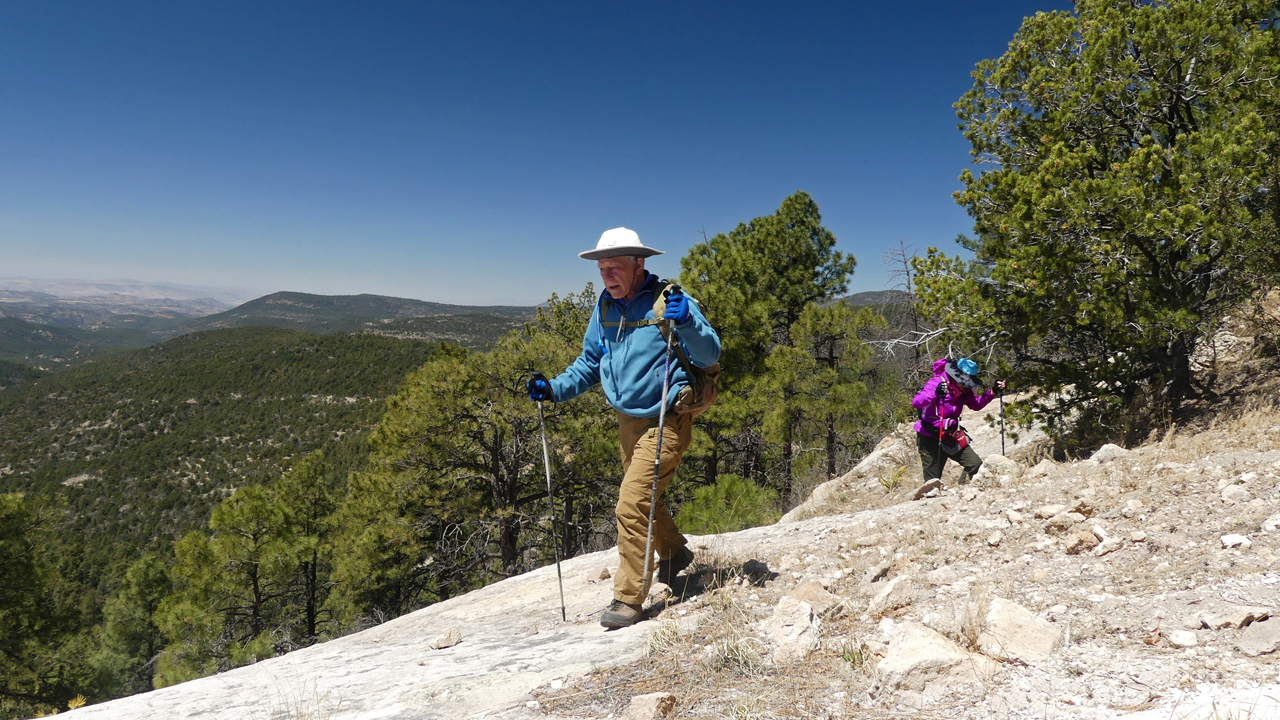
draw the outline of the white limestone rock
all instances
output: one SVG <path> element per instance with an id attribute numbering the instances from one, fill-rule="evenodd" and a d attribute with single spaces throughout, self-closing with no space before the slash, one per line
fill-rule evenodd
<path id="1" fill-rule="evenodd" d="M 1241 504 L 1249 502 L 1253 497 L 1251 493 L 1242 485 L 1233 484 L 1226 487 L 1221 493 L 1221 497 L 1224 502 L 1231 505 Z"/>
<path id="2" fill-rule="evenodd" d="M 873 597 L 868 606 L 868 611 L 872 616 L 880 615 L 911 604 L 915 598 L 915 589 L 914 584 L 909 576 L 897 576 L 886 583 Z"/>
<path id="3" fill-rule="evenodd" d="M 1125 449 L 1117 445 L 1108 443 L 1104 445 L 1093 454 L 1090 459 L 1100 462 L 1104 462 L 1129 455 L 1131 451 Z"/>
<path id="4" fill-rule="evenodd" d="M 986 655 L 999 659 L 1026 662 L 1036 662 L 1048 658 L 1061 641 L 1061 633 L 1056 626 L 1014 602 L 998 597 L 992 600 L 978 638 L 978 647 Z"/>
<path id="5" fill-rule="evenodd" d="M 462 637 L 459 629 L 455 628 L 450 629 L 436 637 L 430 644 L 431 648 L 437 650 L 446 649 L 457 645 L 462 642 Z"/>
<path id="6" fill-rule="evenodd" d="M 783 664 L 803 660 L 809 652 L 818 647 L 821 638 L 822 622 L 809 603 L 793 597 L 783 596 L 769 619 L 765 621 L 765 632 L 775 642 L 774 663 Z"/>
<path id="7" fill-rule="evenodd" d="M 876 667 L 876 676 L 881 687 L 889 689 L 923 691 L 926 685 L 935 681 L 951 683 L 976 682 L 990 676 L 994 669 L 994 663 L 988 659 L 966 651 L 940 634 L 918 623 L 907 622 L 895 627 L 885 655 Z"/>

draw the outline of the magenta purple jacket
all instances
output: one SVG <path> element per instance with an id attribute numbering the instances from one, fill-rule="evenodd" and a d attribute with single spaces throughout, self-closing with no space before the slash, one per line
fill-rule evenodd
<path id="1" fill-rule="evenodd" d="M 943 399 L 939 399 L 936 394 L 939 383 L 946 383 L 945 369 L 948 361 L 944 358 L 936 361 L 932 367 L 934 376 L 928 380 L 912 400 L 912 406 L 921 412 L 921 418 L 914 426 L 915 432 L 935 438 L 939 436 L 938 421 L 943 418 L 959 418 L 965 406 L 975 410 L 981 410 L 996 397 L 996 393 L 989 388 L 982 396 L 975 396 L 972 390 L 961 388 L 959 394 L 954 393 L 956 386 L 952 384 L 952 391 Z"/>

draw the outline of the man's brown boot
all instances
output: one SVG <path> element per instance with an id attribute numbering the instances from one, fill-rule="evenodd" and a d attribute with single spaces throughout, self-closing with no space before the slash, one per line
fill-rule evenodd
<path id="1" fill-rule="evenodd" d="M 633 625 L 642 618 L 642 607 L 638 604 L 630 604 L 614 599 L 601 616 L 601 625 L 606 628 L 621 628 Z"/>

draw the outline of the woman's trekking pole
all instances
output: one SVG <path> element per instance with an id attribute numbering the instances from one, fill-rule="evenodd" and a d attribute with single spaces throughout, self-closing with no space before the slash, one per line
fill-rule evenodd
<path id="1" fill-rule="evenodd" d="M 542 401 L 537 402 L 540 429 L 541 433 L 541 440 L 549 503 L 557 574 L 560 596 L 562 616 L 562 621 L 567 622 L 567 615 L 564 598 L 563 585 L 560 562 L 560 538 L 557 526 L 551 480 L 551 474 L 549 456 L 543 412 Z M 545 376 L 535 371 L 533 375 L 534 379 L 541 379 L 545 380 Z"/>
<path id="2" fill-rule="evenodd" d="M 654 473 L 652 485 L 645 551 L 644 579 L 641 604 L 647 598 L 651 583 L 653 524 L 654 524 L 660 474 L 661 454 L 668 394 L 670 386 L 670 368 L 676 340 L 674 324 L 668 321 L 667 345 L 664 364 L 662 393 L 661 398 L 654 466 Z M 681 295 L 681 290 L 678 285 L 672 285 L 669 291 L 669 295 Z"/>
<path id="3" fill-rule="evenodd" d="M 999 388 L 998 392 L 1000 415 L 1000 424 L 1002 448 L 1001 455 L 1005 456 L 1005 418 L 1003 402 L 1003 388 Z"/>

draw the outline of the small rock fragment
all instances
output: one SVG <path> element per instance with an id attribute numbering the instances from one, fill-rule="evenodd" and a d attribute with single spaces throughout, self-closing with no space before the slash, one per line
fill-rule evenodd
<path id="1" fill-rule="evenodd" d="M 1027 472 L 1027 476 L 1032 478 L 1049 474 L 1056 465 L 1052 459 L 1046 458 L 1038 463 Z"/>
<path id="2" fill-rule="evenodd" d="M 1245 536 L 1237 534 L 1228 534 L 1220 537 L 1220 541 L 1224 549 L 1238 548 L 1243 549 L 1247 549 L 1252 546 L 1252 542 Z"/>
<path id="3" fill-rule="evenodd" d="M 1252 499 L 1252 495 L 1247 489 L 1240 485 L 1231 485 L 1222 491 L 1221 496 L 1223 501 L 1231 505 L 1245 503 Z"/>
<path id="4" fill-rule="evenodd" d="M 1019 512 L 1015 510 L 1008 510 L 1006 513 L 1006 519 L 1012 524 L 1023 522 L 1024 516 Z"/>
<path id="5" fill-rule="evenodd" d="M 1043 568 L 1037 568 L 1032 574 L 1032 580 L 1036 582 L 1042 582 L 1048 579 L 1049 573 L 1047 569 Z"/>
<path id="6" fill-rule="evenodd" d="M 1081 498 L 1074 501 L 1068 508 L 1069 513 L 1077 514 L 1087 518 L 1091 517 L 1096 513 L 1096 509 L 1088 499 Z"/>
<path id="7" fill-rule="evenodd" d="M 1277 532 L 1280 528 L 1280 513 L 1269 517 L 1262 523 L 1261 527 L 1262 531 L 1269 534 Z"/>
<path id="8" fill-rule="evenodd" d="M 915 588 L 909 576 L 897 576 L 885 584 L 869 602 L 868 611 L 873 617 L 911 604 L 915 598 Z"/>
<path id="9" fill-rule="evenodd" d="M 995 547 L 999 546 L 1004 537 L 1003 533 L 999 530 L 995 530 L 987 539 L 988 546 Z"/>
<path id="10" fill-rule="evenodd" d="M 1280 647 L 1280 620 L 1270 620 L 1251 623 L 1244 631 L 1236 646 L 1245 655 L 1252 657 L 1276 652 Z"/>
<path id="11" fill-rule="evenodd" d="M 949 566 L 942 566 L 926 574 L 926 579 L 930 584 L 937 585 L 952 585 L 959 581 L 959 577 L 955 570 Z"/>
<path id="12" fill-rule="evenodd" d="M 1175 630 L 1164 635 L 1172 646 L 1182 648 L 1195 647 L 1198 643 L 1198 638 L 1195 632 L 1190 630 Z"/>
<path id="13" fill-rule="evenodd" d="M 818 581 L 808 581 L 787 592 L 788 596 L 807 602 L 818 616 L 824 616 L 833 609 L 841 605 L 843 599 L 824 588 Z"/>
<path id="14" fill-rule="evenodd" d="M 892 565 L 892 559 L 880 563 L 867 569 L 862 580 L 863 585 L 869 585 L 878 581 L 885 577 Z"/>
<path id="15" fill-rule="evenodd" d="M 1146 532 L 1141 531 L 1134 531 L 1130 533 L 1129 538 L 1131 542 L 1138 543 L 1145 542 L 1147 538 Z"/>
<path id="16" fill-rule="evenodd" d="M 1061 633 L 1057 627 L 1014 602 L 997 597 L 993 599 L 984 620 L 984 625 L 977 639 L 978 647 L 984 654 L 999 659 L 1016 660 L 1024 662 L 1034 662 L 1047 659 L 1061 640 Z"/>
<path id="17" fill-rule="evenodd" d="M 1080 514 L 1072 512 L 1063 512 L 1055 515 L 1049 519 L 1044 528 L 1045 532 L 1051 534 L 1062 534 L 1085 520 L 1084 516 Z"/>
<path id="18" fill-rule="evenodd" d="M 1108 443 L 1104 445 L 1093 454 L 1090 459 L 1102 462 L 1129 455 L 1130 451 L 1123 448 L 1117 445 Z"/>
<path id="19" fill-rule="evenodd" d="M 1140 514 L 1144 508 L 1143 503 L 1137 499 L 1130 499 L 1125 504 L 1121 511 L 1122 515 L 1128 519 Z"/>
<path id="20" fill-rule="evenodd" d="M 676 698 L 674 694 L 662 692 L 656 692 L 632 697 L 627 709 L 622 716 L 622 720 L 659 720 L 669 717 L 675 708 Z"/>
<path id="21" fill-rule="evenodd" d="M 821 637 L 822 623 L 809 604 L 805 601 L 784 595 L 779 601 L 772 616 L 764 624 L 765 632 L 773 638 L 776 646 L 773 656 L 775 662 L 780 664 L 802 660 L 819 644 Z"/>
<path id="22" fill-rule="evenodd" d="M 656 581 L 650 588 L 647 600 L 651 604 L 659 604 L 667 601 L 672 595 L 671 588 L 667 585 Z"/>
<path id="23" fill-rule="evenodd" d="M 1080 531 L 1071 534 L 1066 538 L 1065 547 L 1066 554 L 1079 554 L 1091 550 L 1099 544 L 1097 539 L 1092 532 Z"/>
<path id="24" fill-rule="evenodd" d="M 596 575 L 596 579 L 599 581 L 609 580 L 612 576 L 608 568 L 606 567 L 600 569 Z"/>
<path id="25" fill-rule="evenodd" d="M 1240 629 L 1248 626 L 1254 622 L 1269 618 L 1269 610 L 1263 607 L 1253 606 L 1227 606 L 1219 611 L 1201 613 L 1198 617 L 1203 627 L 1211 629 Z"/>
<path id="26" fill-rule="evenodd" d="M 1064 505 L 1052 504 L 1036 508 L 1033 513 L 1036 518 L 1043 519 L 1048 519 L 1063 512 L 1068 508 Z"/>
<path id="27" fill-rule="evenodd" d="M 430 644 L 431 648 L 437 650 L 445 649 L 459 644 L 462 640 L 461 632 L 456 628 L 452 628 L 434 639 Z"/>
<path id="28" fill-rule="evenodd" d="M 1123 546 L 1123 540 L 1120 538 L 1112 537 L 1104 540 L 1096 547 L 1092 550 L 1094 555 L 1100 557 L 1106 555 L 1119 549 Z"/>

